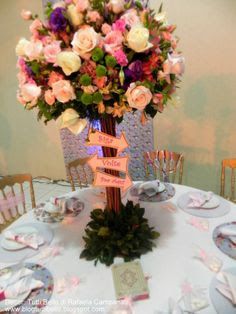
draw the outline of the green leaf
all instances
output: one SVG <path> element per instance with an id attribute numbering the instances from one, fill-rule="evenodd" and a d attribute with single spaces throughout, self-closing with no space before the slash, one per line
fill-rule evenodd
<path id="1" fill-rule="evenodd" d="M 109 236 L 110 235 L 110 231 L 109 228 L 105 227 L 101 227 L 98 232 L 98 236 L 105 237 Z"/>

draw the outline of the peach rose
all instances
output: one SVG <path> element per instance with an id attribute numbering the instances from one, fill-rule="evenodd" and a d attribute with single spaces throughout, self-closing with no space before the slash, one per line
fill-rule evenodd
<path id="1" fill-rule="evenodd" d="M 88 18 L 89 22 L 93 22 L 95 23 L 103 18 L 101 16 L 97 11 L 89 11 L 87 14 L 87 20 Z"/>
<path id="2" fill-rule="evenodd" d="M 89 5 L 89 1 L 87 0 L 79 0 L 76 4 L 76 8 L 78 12 L 84 12 L 87 8 L 88 10 Z"/>
<path id="3" fill-rule="evenodd" d="M 56 61 L 57 55 L 61 52 L 61 48 L 60 46 L 61 42 L 59 41 L 53 41 L 51 44 L 47 45 L 44 49 L 44 56 L 47 62 L 51 63 L 55 63 Z"/>
<path id="4" fill-rule="evenodd" d="M 32 18 L 32 14 L 31 11 L 23 9 L 22 9 L 21 13 L 21 17 L 25 20 L 30 20 Z"/>
<path id="5" fill-rule="evenodd" d="M 144 109 L 150 102 L 152 98 L 152 94 L 149 89 L 144 86 L 136 86 L 136 84 L 135 83 L 131 83 L 125 95 L 126 95 L 127 99 L 128 102 L 130 107 L 140 110 L 144 110 Z"/>
<path id="6" fill-rule="evenodd" d="M 41 93 L 41 88 L 35 84 L 31 83 L 27 83 L 23 85 L 22 84 L 20 92 L 20 96 L 22 99 L 28 106 L 30 108 L 36 105 L 36 104 Z"/>
<path id="7" fill-rule="evenodd" d="M 55 103 L 55 97 L 52 91 L 53 90 L 47 90 L 44 95 L 44 98 L 47 104 L 51 106 L 52 105 Z"/>
<path id="8" fill-rule="evenodd" d="M 64 76 L 61 74 L 57 72 L 53 71 L 49 74 L 51 75 L 49 77 L 48 84 L 51 88 L 52 86 L 52 84 L 56 82 L 64 79 Z"/>
<path id="9" fill-rule="evenodd" d="M 63 71 L 66 75 L 70 75 L 75 72 L 76 72 L 80 69 L 81 65 L 81 61 L 80 57 L 73 52 L 71 51 L 61 51 L 57 56 L 57 64 L 61 67 Z"/>
<path id="10" fill-rule="evenodd" d="M 59 102 L 65 103 L 76 98 L 73 87 L 72 86 L 68 80 L 61 80 L 52 84 L 52 87 L 53 93 L 56 98 Z"/>
<path id="11" fill-rule="evenodd" d="M 120 50 L 122 46 L 123 38 L 122 33 L 119 31 L 111 31 L 111 32 L 107 34 L 104 40 L 104 48 L 106 52 L 111 54 L 113 55 L 115 51 Z"/>
<path id="12" fill-rule="evenodd" d="M 109 24 L 105 23 L 102 25 L 101 31 L 102 29 L 103 34 L 107 35 L 110 31 L 111 33 L 112 28 Z"/>
<path id="13" fill-rule="evenodd" d="M 99 41 L 99 34 L 94 31 L 93 27 L 87 26 L 89 27 L 84 27 L 77 31 L 74 35 L 72 42 L 73 51 L 79 55 L 84 58 L 88 58 L 88 54 L 90 56 L 91 51 L 98 45 Z"/>
<path id="14" fill-rule="evenodd" d="M 124 11 L 125 7 L 125 1 L 123 0 L 110 0 L 109 4 L 108 5 L 111 9 L 113 13 L 118 14 Z"/>
<path id="15" fill-rule="evenodd" d="M 31 33 L 32 33 L 34 37 L 37 37 L 38 35 L 38 30 L 42 29 L 43 24 L 42 23 L 39 19 L 35 19 L 31 24 L 29 28 Z"/>

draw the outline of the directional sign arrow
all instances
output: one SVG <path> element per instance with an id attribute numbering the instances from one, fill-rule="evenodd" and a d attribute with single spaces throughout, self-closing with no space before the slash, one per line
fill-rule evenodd
<path id="1" fill-rule="evenodd" d="M 91 159 L 87 162 L 94 172 L 95 172 L 96 168 L 103 168 L 120 171 L 124 172 L 128 172 L 128 164 L 129 156 L 119 157 L 105 157 L 99 158 L 96 153 L 95 155 L 92 156 Z"/>
<path id="2" fill-rule="evenodd" d="M 125 191 L 130 187 L 133 185 L 132 181 L 129 175 L 127 174 L 125 179 L 120 178 L 103 172 L 97 171 L 95 172 L 94 185 L 94 186 L 105 187 L 111 187 L 120 188 L 124 191 Z"/>
<path id="3" fill-rule="evenodd" d="M 89 135 L 89 141 L 86 142 L 86 145 L 91 146 L 98 145 L 106 147 L 111 147 L 117 149 L 117 154 L 119 153 L 129 146 L 125 136 L 125 133 L 122 132 L 120 137 L 118 138 L 107 134 L 96 130 L 95 132 L 91 132 Z"/>

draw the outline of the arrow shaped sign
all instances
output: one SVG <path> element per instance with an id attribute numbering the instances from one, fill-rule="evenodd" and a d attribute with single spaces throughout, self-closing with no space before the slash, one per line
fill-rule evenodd
<path id="1" fill-rule="evenodd" d="M 96 130 L 95 132 L 91 132 L 89 135 L 89 141 L 85 142 L 87 146 L 91 146 L 98 145 L 106 147 L 111 147 L 117 149 L 117 154 L 119 153 L 129 146 L 124 133 L 122 131 L 120 138 L 117 138 L 113 136 L 107 134 Z"/>
<path id="2" fill-rule="evenodd" d="M 99 158 L 96 153 L 95 156 L 94 154 L 88 162 L 87 162 L 94 172 L 96 171 L 96 168 L 103 168 L 120 171 L 124 172 L 128 172 L 128 164 L 129 156 L 119 157 L 105 157 Z"/>
<path id="3" fill-rule="evenodd" d="M 120 188 L 124 191 L 128 189 L 128 188 L 132 186 L 132 181 L 128 174 L 127 174 L 125 179 L 120 178 L 109 174 L 98 171 L 95 173 L 94 184 L 95 186 L 106 187 L 113 187 Z"/>

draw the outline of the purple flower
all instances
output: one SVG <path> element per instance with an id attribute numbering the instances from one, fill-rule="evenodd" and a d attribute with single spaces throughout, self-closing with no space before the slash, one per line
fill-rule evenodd
<path id="1" fill-rule="evenodd" d="M 65 31 L 67 24 L 67 20 L 65 17 L 65 10 L 64 8 L 58 7 L 51 13 L 49 20 L 49 25 L 52 31 L 55 32 Z"/>
<path id="2" fill-rule="evenodd" d="M 125 69 L 125 76 L 133 81 L 136 81 L 141 80 L 143 74 L 142 63 L 140 60 L 138 60 L 133 62 L 129 65 L 128 69 Z"/>

